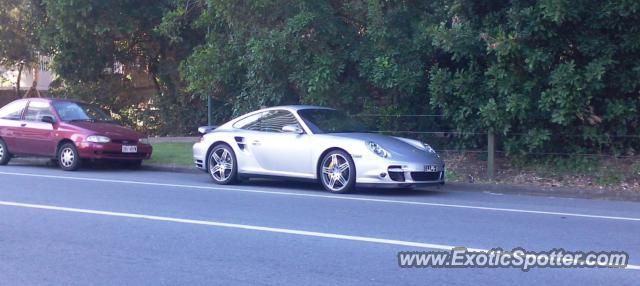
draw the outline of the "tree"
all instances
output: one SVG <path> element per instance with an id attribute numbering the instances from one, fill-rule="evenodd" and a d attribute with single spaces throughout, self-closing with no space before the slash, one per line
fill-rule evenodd
<path id="1" fill-rule="evenodd" d="M 37 68 L 37 58 L 39 45 L 38 30 L 44 20 L 43 16 L 41 4 L 39 0 L 0 0 L 0 35 L 0 66 L 9 67 L 17 66 L 18 70 L 16 85 L 16 96 L 20 98 L 20 85 L 22 73 L 24 68 Z"/>
<path id="2" fill-rule="evenodd" d="M 67 85 L 86 85 L 87 89 L 69 88 L 78 92 L 111 86 L 105 79 L 127 80 L 127 75 L 106 75 L 104 70 L 118 63 L 147 70 L 155 84 L 158 95 L 152 99 L 162 114 L 165 130 L 179 133 L 191 129 L 195 122 L 204 120 L 204 106 L 195 108 L 190 104 L 201 104 L 201 99 L 213 97 L 218 107 L 215 116 L 219 122 L 264 105 L 307 103 L 337 107 L 350 113 L 417 114 L 443 113 L 444 119 L 411 120 L 401 123 L 386 119 L 368 121 L 385 130 L 450 130 L 480 132 L 493 131 L 503 137 L 504 149 L 511 153 L 546 151 L 570 152 L 610 151 L 633 154 L 640 144 L 634 134 L 640 124 L 638 114 L 640 85 L 637 80 L 640 73 L 640 4 L 635 1 L 556 0 L 550 1 L 513 0 L 361 1 L 264 0 L 248 1 L 224 0 L 124 0 L 102 1 L 43 0 L 47 19 L 39 35 L 44 50 L 54 55 L 54 68 Z M 485 140 L 471 135 L 462 142 L 481 147 Z"/>
<path id="3" fill-rule="evenodd" d="M 449 11 L 449 20 L 434 29 L 435 45 L 450 55 L 451 61 L 441 62 L 431 73 L 431 102 L 440 108 L 453 120 L 458 128 L 481 130 L 492 129 L 506 136 L 505 148 L 512 153 L 535 151 L 570 151 L 579 152 L 612 149 L 618 153 L 634 153 L 640 144 L 633 137 L 640 122 L 637 111 L 640 106 L 638 75 L 640 64 L 640 41 L 638 37 L 640 13 L 640 4 L 636 1 L 565 1 L 456 1 Z"/>
<path id="4" fill-rule="evenodd" d="M 272 0 L 268 1 L 180 1 L 179 8 L 169 13 L 161 26 L 169 38 L 180 41 L 180 34 L 171 29 L 178 23 L 188 22 L 192 28 L 207 31 L 205 42 L 196 46 L 193 52 L 181 65 L 182 74 L 191 91 L 202 94 L 214 94 L 217 98 L 230 100 L 236 114 L 265 105 L 302 102 L 345 107 L 356 112 L 364 108 L 364 102 L 374 102 L 381 98 L 392 98 L 393 103 L 406 109 L 427 97 L 427 80 L 425 72 L 432 63 L 427 26 L 438 22 L 437 11 L 440 3 L 370 1 L 366 3 L 359 1 L 302 1 Z M 184 3 L 199 3 L 198 9 L 186 10 Z M 416 110 L 422 110 L 430 108 L 422 104 Z"/>
<path id="5" fill-rule="evenodd" d="M 116 74 L 108 71 L 118 64 L 142 70 L 149 74 L 156 87 L 157 95 L 154 99 L 161 111 L 166 132 L 175 133 L 187 132 L 193 128 L 191 125 L 193 112 L 188 112 L 192 99 L 191 95 L 182 93 L 182 85 L 178 71 L 178 64 L 191 47 L 184 44 L 179 45 L 173 44 L 155 31 L 166 12 L 175 7 L 172 1 L 135 1 L 131 0 L 113 1 L 94 0 L 90 1 L 45 0 L 46 11 L 49 19 L 43 39 L 43 44 L 53 56 L 53 68 L 66 85 L 89 85 L 110 78 L 117 80 L 130 80 L 129 74 Z M 198 37 L 197 32 L 184 32 L 183 37 Z"/>

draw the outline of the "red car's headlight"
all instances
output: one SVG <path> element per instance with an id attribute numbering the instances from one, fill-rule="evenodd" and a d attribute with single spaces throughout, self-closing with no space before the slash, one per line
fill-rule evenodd
<path id="1" fill-rule="evenodd" d="M 88 136 L 86 139 L 87 142 L 98 143 L 107 143 L 111 141 L 111 140 L 109 137 L 96 135 L 91 135 L 93 136 Z"/>

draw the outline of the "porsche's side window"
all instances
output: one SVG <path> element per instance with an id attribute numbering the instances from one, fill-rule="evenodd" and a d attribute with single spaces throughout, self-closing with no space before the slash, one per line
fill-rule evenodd
<path id="1" fill-rule="evenodd" d="M 287 125 L 297 125 L 299 126 L 298 122 L 292 113 L 287 111 L 281 110 L 274 111 L 270 111 L 261 118 L 261 130 L 265 132 L 272 132 L 279 133 L 283 132 L 282 128 Z"/>
<path id="2" fill-rule="evenodd" d="M 0 110 L 0 119 L 16 120 L 20 120 L 24 109 L 26 104 L 26 101 L 17 101 L 8 105 L 1 109 Z"/>
<path id="3" fill-rule="evenodd" d="M 266 113 L 267 112 L 262 112 L 244 118 L 235 123 L 232 127 L 242 129 L 249 130 L 260 131 L 260 120 Z"/>

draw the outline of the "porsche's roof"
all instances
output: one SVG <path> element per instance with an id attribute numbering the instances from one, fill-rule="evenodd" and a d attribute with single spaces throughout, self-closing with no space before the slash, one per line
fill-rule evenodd
<path id="1" fill-rule="evenodd" d="M 265 110 L 281 109 L 288 110 L 293 112 L 306 109 L 334 109 L 332 108 L 319 106 L 307 105 L 285 105 L 281 106 L 277 106 L 265 108 L 260 110 L 264 111 Z"/>

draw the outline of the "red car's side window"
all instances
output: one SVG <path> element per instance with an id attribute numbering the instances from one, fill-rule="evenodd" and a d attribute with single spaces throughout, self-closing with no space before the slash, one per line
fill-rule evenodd
<path id="1" fill-rule="evenodd" d="M 52 118 L 54 118 L 53 114 L 51 111 L 51 105 L 45 102 L 31 102 L 28 107 L 24 117 L 26 121 L 42 121 L 43 117 L 48 116 Z"/>
<path id="2" fill-rule="evenodd" d="M 15 120 L 20 120 L 24 109 L 26 105 L 26 101 L 18 101 L 10 103 L 1 109 L 0 110 L 0 119 Z"/>

